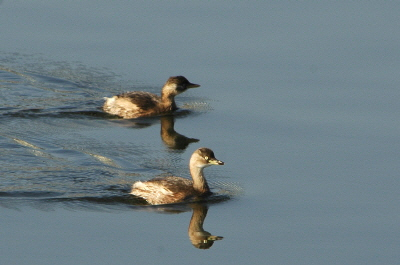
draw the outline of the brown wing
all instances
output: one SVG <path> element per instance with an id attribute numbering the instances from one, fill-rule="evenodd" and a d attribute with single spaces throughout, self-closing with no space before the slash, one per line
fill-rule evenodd
<path id="1" fill-rule="evenodd" d="M 128 100 L 132 102 L 134 104 L 140 109 L 144 111 L 150 110 L 156 108 L 160 101 L 160 97 L 154 94 L 147 92 L 129 92 L 118 95 L 119 98 L 123 98 Z"/>
<path id="2" fill-rule="evenodd" d="M 183 178 L 175 177 L 167 177 L 165 178 L 156 178 L 148 181 L 142 182 L 138 182 L 134 183 L 133 188 L 131 194 L 141 197 L 148 201 L 151 204 L 163 204 L 180 202 L 190 197 L 196 195 L 192 185 L 192 181 Z"/>
<path id="3" fill-rule="evenodd" d="M 171 176 L 167 177 L 161 178 L 155 178 L 155 179 L 148 181 L 151 182 L 156 183 L 159 185 L 164 187 L 173 193 L 178 193 L 182 192 L 187 193 L 191 193 L 193 190 L 193 183 L 191 180 L 179 177 Z"/>

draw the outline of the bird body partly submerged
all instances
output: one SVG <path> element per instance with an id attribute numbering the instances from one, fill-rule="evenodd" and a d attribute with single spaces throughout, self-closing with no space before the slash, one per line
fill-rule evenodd
<path id="1" fill-rule="evenodd" d="M 131 194 L 141 197 L 146 200 L 150 204 L 156 205 L 159 204 L 166 204 L 179 202 L 194 199 L 205 195 L 196 191 L 193 187 L 193 183 L 191 180 L 179 177 L 171 176 L 163 178 L 157 178 L 144 182 L 139 181 L 134 183 L 133 187 Z"/>
<path id="2" fill-rule="evenodd" d="M 193 180 L 173 176 L 162 178 L 157 178 L 144 182 L 138 181 L 133 184 L 131 194 L 135 195 L 144 199 L 150 204 L 156 205 L 159 204 L 165 204 L 176 203 L 184 201 L 193 200 L 207 196 L 211 194 L 211 192 L 203 173 L 203 168 L 213 165 L 223 165 L 224 162 L 217 160 L 214 155 L 213 151 L 207 148 L 199 148 L 192 154 L 189 165 L 191 175 Z"/>
<path id="3" fill-rule="evenodd" d="M 174 77 L 170 77 L 162 88 L 161 97 L 152 93 L 139 91 L 129 92 L 123 93 L 109 98 L 105 98 L 105 102 L 103 106 L 103 110 L 108 113 L 119 116 L 126 119 L 150 116 L 152 116 L 175 111 L 177 108 L 174 97 L 190 88 L 198 87 L 201 85 L 190 83 L 184 76 L 176 76 Z"/>

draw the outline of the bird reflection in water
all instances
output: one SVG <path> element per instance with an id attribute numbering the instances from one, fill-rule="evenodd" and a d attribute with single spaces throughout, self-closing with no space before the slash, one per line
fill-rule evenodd
<path id="1" fill-rule="evenodd" d="M 141 118 L 133 120 L 119 119 L 114 119 L 110 121 L 118 124 L 123 127 L 135 129 L 141 129 L 149 127 L 158 123 L 159 118 L 161 126 L 160 131 L 160 135 L 163 142 L 169 149 L 178 150 L 185 150 L 190 143 L 199 142 L 199 139 L 191 138 L 185 136 L 176 132 L 174 128 L 175 120 L 175 115 L 163 115 L 163 116 L 148 118 Z M 181 116 L 187 115 L 187 111 L 182 111 L 178 114 Z"/>
<path id="2" fill-rule="evenodd" d="M 167 147 L 171 149 L 182 150 L 186 149 L 189 144 L 194 142 L 198 142 L 199 140 L 200 139 L 190 138 L 176 132 L 174 128 L 174 117 L 171 115 L 166 115 L 161 117 L 160 116 L 161 128 L 160 134 L 162 139 L 162 140 Z"/>
<path id="3" fill-rule="evenodd" d="M 208 210 L 208 206 L 201 204 L 190 204 L 193 211 L 191 219 L 189 224 L 188 233 L 189 238 L 193 246 L 200 249 L 209 249 L 214 243 L 214 241 L 221 240 L 224 238 L 220 236 L 215 236 L 208 232 L 203 229 L 203 224 L 206 217 Z"/>
<path id="4" fill-rule="evenodd" d="M 185 212 L 192 210 L 192 215 L 189 223 L 188 232 L 188 236 L 193 246 L 199 249 L 208 249 L 212 247 L 215 241 L 224 239 L 222 236 L 216 236 L 204 230 L 203 226 L 208 210 L 208 206 L 203 202 L 194 203 L 186 204 L 174 204 L 151 206 L 148 205 L 144 206 L 139 206 L 137 201 L 135 203 L 139 208 L 141 210 L 160 213 L 171 214 L 177 214 Z"/>

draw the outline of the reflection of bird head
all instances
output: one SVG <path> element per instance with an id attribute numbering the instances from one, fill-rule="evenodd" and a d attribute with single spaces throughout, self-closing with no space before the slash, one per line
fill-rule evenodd
<path id="1" fill-rule="evenodd" d="M 204 231 L 202 232 L 198 231 L 200 232 L 193 233 L 192 237 L 190 239 L 193 246 L 200 249 L 208 249 L 213 245 L 214 241 L 223 239 L 223 237 L 219 236 L 214 236 L 210 234 L 211 233 Z"/>
<path id="2" fill-rule="evenodd" d="M 203 224 L 208 210 L 206 205 L 200 204 L 192 204 L 191 206 L 193 210 L 192 218 L 191 218 L 189 226 L 188 233 L 190 240 L 193 246 L 200 249 L 208 249 L 213 245 L 214 241 L 223 239 L 224 237 L 211 235 L 211 234 L 203 229 Z"/>
<path id="3" fill-rule="evenodd" d="M 165 115 L 160 117 L 161 123 L 161 137 L 165 145 L 169 148 L 178 150 L 182 150 L 186 149 L 189 144 L 194 142 L 198 142 L 199 140 L 194 138 L 190 138 L 176 132 L 174 128 L 174 119 L 172 115 Z"/>

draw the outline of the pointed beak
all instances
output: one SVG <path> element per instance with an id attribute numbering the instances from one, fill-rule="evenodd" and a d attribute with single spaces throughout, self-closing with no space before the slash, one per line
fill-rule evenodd
<path id="1" fill-rule="evenodd" d="M 209 164 L 216 165 L 224 165 L 224 162 L 221 161 L 214 158 L 212 160 L 211 158 L 208 162 Z"/>
<path id="2" fill-rule="evenodd" d="M 224 238 L 221 236 L 215 236 L 211 235 L 207 237 L 207 240 L 211 240 L 214 241 L 218 240 L 222 240 Z"/>
<path id="3" fill-rule="evenodd" d="M 200 85 L 191 83 L 190 83 L 186 86 L 189 88 L 193 88 L 200 87 Z"/>

